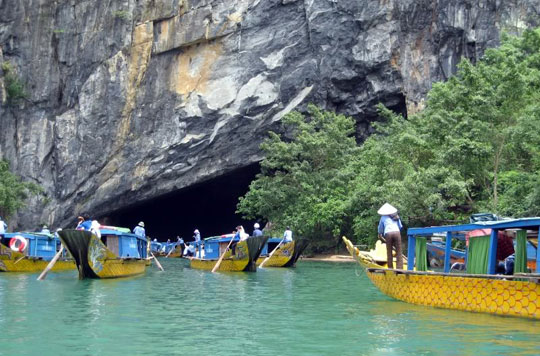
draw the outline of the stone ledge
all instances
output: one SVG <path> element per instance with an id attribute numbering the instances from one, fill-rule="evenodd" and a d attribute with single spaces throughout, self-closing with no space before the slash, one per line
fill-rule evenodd
<path id="1" fill-rule="evenodd" d="M 160 54 L 175 49 L 188 46 L 202 42 L 205 42 L 228 35 L 236 31 L 237 26 L 242 20 L 242 11 L 235 11 L 229 7 L 223 8 L 214 8 L 210 6 L 206 6 L 169 19 L 154 22 L 154 35 L 153 54 Z"/>

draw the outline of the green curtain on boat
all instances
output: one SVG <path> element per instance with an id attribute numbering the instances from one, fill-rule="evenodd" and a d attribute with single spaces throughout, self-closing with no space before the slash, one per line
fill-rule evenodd
<path id="1" fill-rule="evenodd" d="M 415 255 L 416 261 L 416 270 L 419 271 L 427 271 L 427 239 L 423 237 L 416 237 L 415 253 L 417 254 Z"/>
<path id="2" fill-rule="evenodd" d="M 516 241 L 515 259 L 514 266 L 514 273 L 527 273 L 527 234 L 526 230 L 520 230 L 517 232 Z"/>
<path id="3" fill-rule="evenodd" d="M 467 263 L 467 272 L 470 274 L 487 274 L 488 258 L 490 239 L 490 234 L 485 236 L 470 237 L 469 241 L 469 245 Z"/>

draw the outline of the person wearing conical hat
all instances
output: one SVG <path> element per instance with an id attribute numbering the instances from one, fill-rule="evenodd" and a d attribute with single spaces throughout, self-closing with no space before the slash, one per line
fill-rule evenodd
<path id="1" fill-rule="evenodd" d="M 254 226 L 254 230 L 252 234 L 253 237 L 262 236 L 263 234 L 263 233 L 260 229 L 260 225 L 257 223 L 255 223 Z"/>
<path id="2" fill-rule="evenodd" d="M 394 247 L 396 251 L 396 269 L 403 269 L 403 261 L 400 230 L 402 229 L 402 224 L 398 214 L 398 210 L 387 202 L 376 212 L 381 216 L 378 227 L 378 235 L 381 240 L 386 243 L 387 255 L 387 264 L 389 269 L 393 269 L 393 256 L 392 251 Z"/>
<path id="3" fill-rule="evenodd" d="M 143 221 L 139 222 L 137 226 L 133 229 L 133 233 L 138 236 L 143 237 L 141 238 L 146 238 L 145 229 L 145 225 Z"/>

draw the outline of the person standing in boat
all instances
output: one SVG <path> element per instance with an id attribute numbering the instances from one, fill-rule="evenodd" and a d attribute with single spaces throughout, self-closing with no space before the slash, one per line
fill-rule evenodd
<path id="1" fill-rule="evenodd" d="M 4 236 L 8 227 L 6 223 L 3 221 L 1 217 L 0 218 L 0 241 L 3 242 Z"/>
<path id="2" fill-rule="evenodd" d="M 133 233 L 138 236 L 146 239 L 145 226 L 144 222 L 140 221 L 137 226 L 133 229 Z"/>
<path id="3" fill-rule="evenodd" d="M 261 230 L 260 229 L 260 225 L 257 223 L 255 223 L 254 226 L 254 230 L 252 235 L 253 237 L 262 236 L 263 234 Z"/>
<path id="4" fill-rule="evenodd" d="M 195 244 L 199 244 L 201 240 L 201 236 L 199 231 L 200 230 L 196 229 L 194 231 L 194 237 L 193 235 L 194 241 L 197 243 Z"/>
<path id="5" fill-rule="evenodd" d="M 250 237 L 249 236 L 245 231 L 243 227 L 244 226 L 238 226 L 237 229 L 237 235 L 239 239 L 239 241 L 243 241 Z"/>
<path id="6" fill-rule="evenodd" d="M 283 242 L 287 243 L 288 242 L 292 242 L 293 240 L 292 236 L 292 232 L 290 228 L 291 227 L 287 227 L 284 233 L 283 238 Z"/>
<path id="7" fill-rule="evenodd" d="M 201 237 L 200 233 L 198 229 L 195 229 L 193 239 L 194 237 L 196 252 L 196 256 L 194 257 L 200 257 L 200 251 L 202 247 L 201 244 Z"/>
<path id="8" fill-rule="evenodd" d="M 41 229 L 40 233 L 46 234 L 50 234 L 50 230 L 49 230 L 47 225 L 43 225 L 42 229 Z"/>
<path id="9" fill-rule="evenodd" d="M 77 230 L 81 230 L 82 229 L 81 226 L 84 221 L 84 217 L 83 219 L 82 215 L 79 215 L 77 219 L 78 219 L 77 225 L 76 228 Z"/>
<path id="10" fill-rule="evenodd" d="M 79 230 L 83 230 L 90 231 L 92 227 L 92 220 L 89 215 L 90 214 L 84 213 L 79 216 L 79 222 L 76 229 Z"/>
<path id="11" fill-rule="evenodd" d="M 381 216 L 378 227 L 378 235 L 381 240 L 386 243 L 387 255 L 387 264 L 389 269 L 393 269 L 393 247 L 396 251 L 396 269 L 403 269 L 403 261 L 400 230 L 402 229 L 402 223 L 399 217 L 397 209 L 386 202 L 377 212 Z"/>

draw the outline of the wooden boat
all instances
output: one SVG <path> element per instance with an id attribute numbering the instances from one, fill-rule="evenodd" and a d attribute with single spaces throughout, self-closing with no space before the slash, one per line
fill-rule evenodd
<path id="1" fill-rule="evenodd" d="M 445 244 L 441 241 L 432 241 L 427 243 L 427 248 L 428 260 L 432 267 L 439 267 L 444 264 L 445 248 Z M 465 263 L 466 252 L 462 250 L 452 249 L 451 251 L 450 260 L 451 266 L 455 263 Z"/>
<path id="2" fill-rule="evenodd" d="M 79 278 L 114 278 L 131 276 L 144 273 L 146 267 L 150 261 L 147 257 L 147 240 L 134 234 L 118 230 L 108 229 L 100 229 L 101 239 L 89 231 L 79 230 L 63 230 L 58 233 L 63 244 L 71 254 L 75 260 L 76 265 L 79 271 Z"/>
<path id="3" fill-rule="evenodd" d="M 430 263 L 431 267 L 439 267 L 443 266 L 444 262 L 445 250 L 445 246 L 444 242 L 440 241 L 433 241 L 427 243 L 428 260 Z M 536 270 L 536 249 L 533 242 L 529 240 L 527 243 L 527 267 L 532 270 Z M 457 263 L 460 264 L 465 264 L 466 255 L 466 251 L 456 249 L 452 249 L 451 252 L 450 262 L 452 266 Z"/>
<path id="4" fill-rule="evenodd" d="M 162 254 L 161 249 L 162 251 L 162 243 L 157 241 L 151 241 L 150 245 L 150 249 L 152 253 L 156 256 L 158 256 Z"/>
<path id="5" fill-rule="evenodd" d="M 183 252 L 184 248 L 183 244 L 181 244 L 177 242 L 173 243 L 170 243 L 170 247 L 168 248 L 167 249 L 167 253 L 164 255 L 169 258 L 179 258 L 183 257 Z"/>
<path id="6" fill-rule="evenodd" d="M 387 260 L 386 245 L 378 240 L 375 245 L 375 249 L 371 249 L 370 251 L 364 251 L 360 250 L 355 246 L 346 237 L 342 237 L 345 243 L 347 249 L 351 255 L 362 267 L 369 268 L 387 268 Z M 405 256 L 403 259 L 404 268 L 407 268 L 407 259 Z M 396 257 L 394 252 L 394 265 L 396 262 Z"/>
<path id="7" fill-rule="evenodd" d="M 307 246 L 309 241 L 302 239 L 281 244 L 264 265 L 264 267 L 293 267 L 300 256 Z M 281 238 L 269 238 L 267 242 L 264 246 L 259 257 L 256 262 L 257 266 L 261 264 L 275 248 L 279 245 L 282 240 Z"/>
<path id="8" fill-rule="evenodd" d="M 539 268 L 540 252 L 536 251 L 537 269 L 531 272 L 527 270 L 526 239 L 531 235 L 537 238 L 540 230 L 540 218 L 526 218 L 502 221 L 478 222 L 463 225 L 417 228 L 411 228 L 407 231 L 408 239 L 408 260 L 422 263 L 426 256 L 420 252 L 426 250 L 420 247 L 418 254 L 416 247 L 421 245 L 424 239 L 441 232 L 447 233 L 444 272 L 412 270 L 416 265 L 410 264 L 406 270 L 389 269 L 363 264 L 361 257 L 355 257 L 356 252 L 350 241 L 344 238 L 347 248 L 360 264 L 366 268 L 367 276 L 382 292 L 396 299 L 415 304 L 461 310 L 540 319 L 540 273 Z M 490 235 L 470 238 L 467 260 L 467 273 L 450 273 L 450 255 L 452 236 L 469 231 L 486 228 L 492 229 Z M 500 230 L 508 234 L 514 233 L 518 241 L 516 252 L 516 262 L 513 275 L 495 274 L 498 263 L 496 259 L 497 247 L 497 235 Z M 478 254 L 472 253 L 471 249 L 481 252 Z M 475 273 L 480 268 L 483 273 Z M 473 238 L 475 247 L 471 248 Z"/>
<path id="9" fill-rule="evenodd" d="M 6 233 L 0 244 L 0 272 L 41 272 L 48 264 L 60 248 L 60 242 L 59 238 L 53 235 L 49 234 L 26 232 L 17 232 L 13 233 Z M 51 271 L 58 271 L 71 270 L 75 269 L 75 262 L 70 258 L 65 253 L 56 263 Z"/>
<path id="10" fill-rule="evenodd" d="M 207 239 L 197 247 L 195 257 L 190 257 L 190 264 L 191 268 L 208 270 L 212 270 L 221 255 L 225 252 L 222 262 L 219 266 L 218 271 L 228 271 L 232 272 L 243 271 L 256 271 L 256 261 L 269 237 L 251 237 L 243 241 L 236 239 L 231 248 L 225 251 L 232 237 L 227 236 L 213 239 Z"/>

